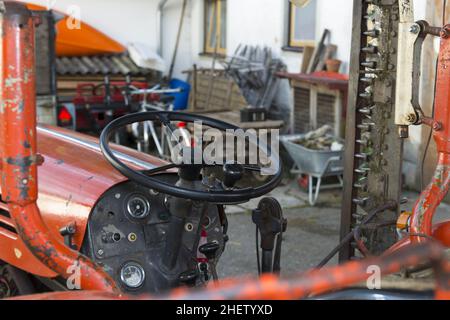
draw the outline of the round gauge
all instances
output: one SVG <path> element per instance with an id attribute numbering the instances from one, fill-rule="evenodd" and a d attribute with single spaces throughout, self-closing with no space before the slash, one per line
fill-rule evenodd
<path id="1" fill-rule="evenodd" d="M 145 272 L 143 268 L 138 263 L 132 262 L 127 262 L 122 268 L 120 272 L 120 278 L 122 283 L 128 287 L 134 289 L 139 288 L 144 283 L 145 279 Z"/>
<path id="2" fill-rule="evenodd" d="M 133 196 L 128 200 L 127 205 L 127 210 L 130 216 L 137 219 L 142 219 L 148 216 L 150 212 L 150 205 L 147 199 L 141 196 Z"/>

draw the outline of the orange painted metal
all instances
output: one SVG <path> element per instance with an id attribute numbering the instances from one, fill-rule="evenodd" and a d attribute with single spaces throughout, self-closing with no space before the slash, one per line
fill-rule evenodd
<path id="1" fill-rule="evenodd" d="M 446 248 L 450 248 L 450 221 L 444 221 L 433 226 L 433 231 L 431 237 Z M 389 254 L 396 251 L 401 250 L 408 246 L 412 244 L 412 237 L 405 237 L 399 241 L 386 251 L 384 254 Z"/>
<path id="2" fill-rule="evenodd" d="M 2 199 L 8 204 L 9 212 L 15 224 L 18 234 L 33 254 L 37 258 L 50 269 L 65 278 L 70 277 L 69 268 L 79 268 L 81 287 L 87 290 L 117 291 L 114 281 L 103 269 L 79 253 L 68 248 L 56 238 L 43 221 L 36 203 L 38 194 L 37 189 L 37 168 L 38 160 L 37 151 L 35 67 L 34 54 L 34 34 L 35 22 L 30 12 L 24 5 L 17 2 L 5 2 L 2 23 L 2 66 L 0 80 L 1 94 L 0 98 L 2 102 L 0 113 L 0 149 L 2 173 L 1 179 L 2 191 Z"/>
<path id="3" fill-rule="evenodd" d="M 274 275 L 265 275 L 259 280 L 246 280 L 242 279 L 221 282 L 218 286 L 214 285 L 203 291 L 190 291 L 186 289 L 177 289 L 163 299 L 190 300 L 214 299 L 219 300 L 292 300 L 310 297 L 345 288 L 367 280 L 370 274 L 367 269 L 371 266 L 379 266 L 382 276 L 398 272 L 403 268 L 417 265 L 430 260 L 436 275 L 436 299 L 450 299 L 450 263 L 446 259 L 443 247 L 433 241 L 428 243 L 411 245 L 403 249 L 381 257 L 369 258 L 358 262 L 354 261 L 338 266 L 312 271 L 288 278 L 280 278 Z"/>
<path id="4" fill-rule="evenodd" d="M 415 205 L 410 223 L 411 243 L 427 241 L 433 232 L 433 218 L 437 208 L 449 191 L 450 181 L 450 39 L 446 36 L 447 32 L 442 32 L 437 71 L 435 106 L 435 112 L 433 124 L 433 136 L 437 146 L 438 156 L 438 164 L 434 175 L 432 181 L 427 188 L 423 191 Z M 441 29 L 444 31 L 450 29 L 450 24 Z"/>
<path id="5" fill-rule="evenodd" d="M 318 296 L 322 294 L 342 289 L 368 280 L 370 275 L 367 271 L 370 266 L 379 266 L 382 276 L 398 272 L 404 268 L 414 266 L 424 262 L 431 262 L 436 278 L 435 299 L 450 300 L 450 262 L 446 261 L 443 247 L 433 242 L 422 244 L 414 244 L 385 256 L 367 259 L 359 262 L 353 261 L 340 266 L 321 269 L 286 278 L 281 278 L 275 275 L 264 275 L 259 279 L 244 279 L 224 280 L 213 284 L 204 289 L 193 290 L 186 288 L 178 288 L 167 295 L 159 296 L 146 295 L 139 297 L 122 296 L 101 292 L 60 292 L 14 298 L 20 300 L 74 300 L 135 299 L 146 300 L 150 299 L 183 300 L 292 300 Z"/>
<path id="6" fill-rule="evenodd" d="M 57 56 L 83 56 L 109 54 L 118 54 L 123 53 L 127 50 L 123 45 L 86 23 L 79 21 L 79 26 L 73 18 L 61 13 L 65 17 L 56 23 L 57 32 L 56 41 L 56 52 Z M 33 4 L 27 4 L 27 7 L 31 10 L 47 10 L 45 7 Z"/>
<path id="7" fill-rule="evenodd" d="M 443 245 L 448 248 L 450 248 L 450 221 L 446 221 L 435 225 L 433 228 L 433 237 Z"/>
<path id="8" fill-rule="evenodd" d="M 37 149 L 44 159 L 44 163 L 38 167 L 38 205 L 42 218 L 52 234 L 62 242 L 63 238 L 59 233 L 59 229 L 74 222 L 77 230 L 73 240 L 76 247 L 80 248 L 84 237 L 89 216 L 93 207 L 101 196 L 110 188 L 126 180 L 126 178 L 115 170 L 111 166 L 103 157 L 98 146 L 98 139 L 68 130 L 49 126 L 42 126 L 37 129 Z M 58 275 L 40 262 L 31 252 L 17 235 L 6 230 L 0 229 L 0 259 L 28 272 L 41 276 L 51 278 Z M 130 158 L 141 162 L 148 163 L 149 167 L 138 166 L 132 161 L 124 161 L 128 165 L 137 169 L 147 169 L 151 166 L 158 166 L 167 164 L 158 158 L 119 146 L 113 146 L 113 150 L 120 152 Z M 10 219 L 0 216 L 1 221 L 5 220 L 7 225 L 15 224 Z M 0 207 L 8 211 L 5 204 L 0 203 Z"/>
<path id="9" fill-rule="evenodd" d="M 111 186 L 124 181 L 100 156 L 99 152 L 83 144 L 78 144 L 64 135 L 42 129 L 40 133 L 40 143 L 45 160 L 42 171 L 48 180 L 42 180 L 42 204 L 55 208 L 46 208 L 42 218 L 36 203 L 38 194 L 37 171 L 37 138 L 35 106 L 35 89 L 33 33 L 34 23 L 28 11 L 15 3 L 8 3 L 4 17 L 2 39 L 4 49 L 0 82 L 3 105 L 0 111 L 0 149 L 2 176 L 1 182 L 3 198 L 7 204 L 13 220 L 3 219 L 4 223 L 15 226 L 23 242 L 41 263 L 56 273 L 66 278 L 68 266 L 80 265 L 82 289 L 101 290 L 97 293 L 83 294 L 86 298 L 122 298 L 110 277 L 99 267 L 85 257 L 63 245 L 56 235 L 59 229 L 66 224 L 75 222 L 78 228 L 85 228 L 90 211 L 96 200 Z M 439 99 L 446 100 L 445 113 L 437 113 L 436 120 L 442 124 L 443 135 L 435 134 L 440 154 L 440 164 L 433 182 L 418 201 L 413 213 L 411 228 L 415 228 L 412 237 L 399 243 L 396 248 L 381 258 L 373 258 L 358 262 L 351 262 L 339 267 L 311 271 L 306 274 L 282 280 L 274 275 L 265 275 L 259 280 L 222 281 L 219 286 L 212 286 L 208 290 L 192 292 L 181 288 L 164 299 L 296 299 L 340 289 L 367 279 L 367 266 L 378 265 L 384 274 L 394 273 L 406 266 L 414 266 L 426 260 L 431 261 L 437 278 L 436 299 L 450 299 L 450 264 L 446 260 L 441 246 L 429 241 L 424 244 L 409 244 L 425 238 L 417 234 L 422 232 L 427 236 L 441 237 L 445 243 L 449 237 L 439 236 L 450 230 L 450 223 L 442 223 L 433 230 L 431 224 L 435 209 L 448 189 L 448 175 L 450 136 L 450 120 L 449 95 L 442 94 Z M 37 299 L 81 297 L 78 292 L 40 295 Z M 448 89 L 448 71 L 439 75 L 438 90 Z M 440 56 L 440 63 L 445 71 L 449 56 Z M 65 199 L 67 215 L 62 214 L 61 199 Z M 84 229 L 75 242 L 80 245 Z M 69 210 L 71 200 L 75 206 Z M 92 163 L 86 160 L 92 155 Z M 70 180 L 71 172 L 74 180 Z"/>

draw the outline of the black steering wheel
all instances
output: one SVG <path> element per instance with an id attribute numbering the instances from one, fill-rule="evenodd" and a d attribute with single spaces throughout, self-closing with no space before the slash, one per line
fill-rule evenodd
<path id="1" fill-rule="evenodd" d="M 150 170 L 144 172 L 132 169 L 119 160 L 114 154 L 109 145 L 109 140 L 118 129 L 136 122 L 153 121 L 159 122 L 171 132 L 173 132 L 174 128 L 171 122 L 178 122 L 193 123 L 197 121 L 201 121 L 203 125 L 223 131 L 230 130 L 238 130 L 238 127 L 222 121 L 203 116 L 178 112 L 157 112 L 143 112 L 126 115 L 109 123 L 103 131 L 100 138 L 100 147 L 103 154 L 107 160 L 113 167 L 130 180 L 149 188 L 175 197 L 220 204 L 245 202 L 251 199 L 260 197 L 265 195 L 277 187 L 281 180 L 282 176 L 282 170 L 278 155 L 274 156 L 269 147 L 265 146 L 267 153 L 276 169 L 276 171 L 263 185 L 253 188 L 245 188 L 241 189 L 231 188 L 211 188 L 206 191 L 193 190 L 185 188 L 162 181 L 152 175 L 165 172 L 173 168 L 185 169 L 212 166 L 206 164 L 201 165 L 193 164 L 175 164 L 173 163 Z M 256 171 L 261 172 L 262 168 L 257 166 L 252 166 L 242 165 L 242 170 Z M 231 170 L 237 170 L 234 164 Z M 258 148 L 264 147 L 260 142 Z M 216 164 L 214 166 L 220 166 Z"/>

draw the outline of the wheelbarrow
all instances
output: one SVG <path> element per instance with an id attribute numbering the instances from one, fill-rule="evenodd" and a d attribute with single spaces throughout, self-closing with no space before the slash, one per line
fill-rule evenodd
<path id="1" fill-rule="evenodd" d="M 296 143 L 294 143 L 304 137 L 304 135 L 287 135 L 280 138 L 282 143 L 294 162 L 295 163 L 290 173 L 308 176 L 309 180 L 308 187 L 308 199 L 311 206 L 315 205 L 319 196 L 320 190 L 328 189 L 343 188 L 343 177 L 342 177 L 344 169 L 343 162 L 343 150 L 339 151 L 332 151 L 312 150 Z M 322 180 L 327 177 L 331 177 L 336 176 L 339 182 L 340 183 L 323 185 Z M 314 177 L 318 181 L 314 185 Z"/>

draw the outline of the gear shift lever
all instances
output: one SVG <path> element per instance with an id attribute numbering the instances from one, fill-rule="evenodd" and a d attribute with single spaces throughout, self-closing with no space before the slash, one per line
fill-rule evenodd
<path id="1" fill-rule="evenodd" d="M 223 184 L 225 188 L 229 189 L 233 188 L 237 181 L 239 181 L 242 177 L 244 173 L 244 168 L 241 164 L 235 163 L 226 163 L 223 167 L 224 177 Z"/>

